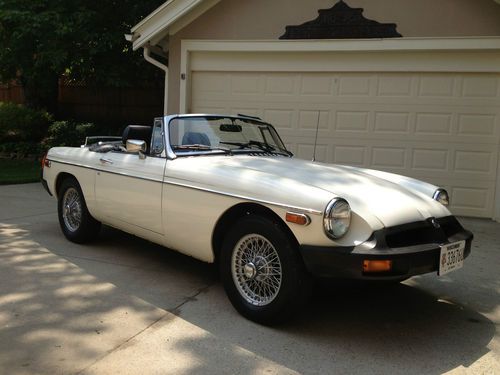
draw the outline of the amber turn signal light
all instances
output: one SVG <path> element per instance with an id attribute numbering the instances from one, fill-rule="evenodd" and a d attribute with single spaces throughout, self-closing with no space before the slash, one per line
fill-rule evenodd
<path id="1" fill-rule="evenodd" d="M 392 267 L 392 260 L 364 260 L 363 263 L 363 270 L 365 273 L 382 272 L 386 272 L 391 271 Z"/>
<path id="2" fill-rule="evenodd" d="M 286 215 L 286 221 L 289 222 L 295 223 L 295 224 L 307 226 L 310 222 L 310 218 L 307 215 L 303 214 L 295 213 L 291 212 L 287 212 Z"/>

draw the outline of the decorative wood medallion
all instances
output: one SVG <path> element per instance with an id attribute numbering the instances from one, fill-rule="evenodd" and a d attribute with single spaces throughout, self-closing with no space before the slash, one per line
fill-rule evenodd
<path id="1" fill-rule="evenodd" d="M 383 24 L 373 20 L 370 20 L 364 17 L 362 8 L 352 8 L 341 0 L 331 8 L 318 10 L 319 16 L 314 20 L 305 23 L 301 25 L 290 26 L 286 26 L 286 31 L 279 39 L 354 39 L 377 38 L 386 38 L 403 37 L 396 31 L 397 25 L 393 23 Z"/>

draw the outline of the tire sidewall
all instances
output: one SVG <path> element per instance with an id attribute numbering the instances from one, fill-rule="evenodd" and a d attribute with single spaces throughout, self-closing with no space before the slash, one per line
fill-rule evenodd
<path id="1" fill-rule="evenodd" d="M 73 242 L 80 243 L 86 242 L 93 238 L 94 233 L 98 227 L 98 222 L 89 214 L 84 197 L 83 193 L 78 182 L 73 178 L 66 178 L 62 183 L 58 195 L 58 217 L 61 229 L 66 238 Z M 75 189 L 78 193 L 82 211 L 81 216 L 81 223 L 77 230 L 71 231 L 65 224 L 63 216 L 63 200 L 66 193 L 69 188 Z"/>
<path id="2" fill-rule="evenodd" d="M 288 318 L 296 306 L 302 302 L 303 276 L 302 264 L 298 256 L 298 252 L 294 243 L 278 224 L 266 218 L 250 215 L 237 222 L 226 237 L 223 243 L 220 262 L 221 276 L 226 292 L 233 306 L 244 316 L 254 321 L 265 324 L 273 324 Z M 232 270 L 232 257 L 236 245 L 242 237 L 249 234 L 257 234 L 266 238 L 274 247 L 279 257 L 282 270 L 282 277 L 280 289 L 277 296 L 268 304 L 263 306 L 256 306 L 246 301 L 237 288 L 233 279 Z"/>

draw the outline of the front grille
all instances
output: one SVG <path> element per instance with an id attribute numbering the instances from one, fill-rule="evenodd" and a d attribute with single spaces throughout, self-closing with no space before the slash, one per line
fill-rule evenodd
<path id="1" fill-rule="evenodd" d="M 451 216 L 449 217 L 441 218 L 436 220 L 439 224 L 439 228 L 436 228 L 432 223 L 431 219 L 424 221 L 401 225 L 390 228 L 387 228 L 386 237 L 386 243 L 389 248 L 396 248 L 434 243 L 438 244 L 446 242 L 449 237 L 463 230 L 460 224 L 455 217 Z"/>
<path id="2" fill-rule="evenodd" d="M 447 237 L 450 237 L 455 234 L 464 230 L 464 229 L 458 221 L 454 216 L 450 216 L 448 217 L 442 218 L 437 220 L 440 224 Z"/>

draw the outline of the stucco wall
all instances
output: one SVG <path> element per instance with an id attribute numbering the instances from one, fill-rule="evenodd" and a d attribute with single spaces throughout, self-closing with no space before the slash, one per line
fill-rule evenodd
<path id="1" fill-rule="evenodd" d="M 297 25 L 317 17 L 317 10 L 332 7 L 337 0 L 223 0 L 174 36 L 170 36 L 169 113 L 178 112 L 179 104 L 178 92 L 180 79 L 179 61 L 181 39 L 278 39 L 284 32 L 286 25 Z M 490 0 L 345 0 L 350 6 L 364 8 L 364 17 L 386 23 L 396 23 L 398 31 L 405 37 L 445 37 L 468 36 L 500 36 L 500 5 Z"/>

